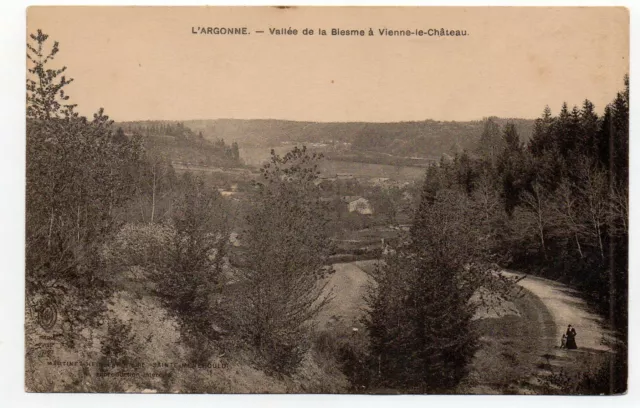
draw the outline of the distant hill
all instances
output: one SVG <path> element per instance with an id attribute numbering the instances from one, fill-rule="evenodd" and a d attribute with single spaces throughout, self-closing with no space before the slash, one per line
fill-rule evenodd
<path id="1" fill-rule="evenodd" d="M 214 120 L 191 120 L 182 122 L 196 133 L 202 132 L 204 138 L 211 140 L 224 139 L 225 143 L 236 142 L 242 147 L 257 146 L 274 146 L 286 142 L 291 142 L 349 144 L 351 150 L 377 152 L 406 157 L 438 157 L 444 153 L 454 153 L 466 149 L 470 150 L 475 149 L 483 129 L 483 121 L 447 122 L 430 120 L 407 122 L 384 123 L 362 122 L 304 122 L 269 119 L 244 120 L 240 119 L 218 119 Z M 525 141 L 530 138 L 533 127 L 533 119 L 513 119 L 495 118 L 496 122 L 502 127 L 508 122 L 513 122 L 519 131 L 521 140 Z"/>
<path id="2" fill-rule="evenodd" d="M 150 152 L 165 157 L 175 164 L 208 166 L 209 167 L 236 167 L 241 165 L 239 154 L 238 143 L 226 143 L 219 139 L 205 139 L 201 132 L 195 132 L 181 122 L 167 121 L 139 121 L 137 122 L 124 122 L 116 123 L 117 127 L 123 129 L 125 135 L 131 136 L 135 134 L 141 135 L 145 148 Z"/>

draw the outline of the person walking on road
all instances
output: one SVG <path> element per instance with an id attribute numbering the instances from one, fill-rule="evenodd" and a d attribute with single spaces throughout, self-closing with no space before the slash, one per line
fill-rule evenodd
<path id="1" fill-rule="evenodd" d="M 575 328 L 574 328 L 570 325 L 569 324 L 567 329 L 566 336 L 567 336 L 566 343 L 566 348 L 569 349 L 576 349 L 578 348 L 576 343 L 575 338 L 577 334 Z"/>

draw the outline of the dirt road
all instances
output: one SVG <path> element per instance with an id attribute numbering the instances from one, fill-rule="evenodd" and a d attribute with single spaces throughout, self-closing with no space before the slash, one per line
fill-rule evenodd
<path id="1" fill-rule="evenodd" d="M 538 356 L 537 370 L 532 370 L 512 390 L 516 393 L 530 394 L 545 393 L 549 391 L 540 385 L 547 376 L 553 373 L 557 373 L 562 369 L 583 371 L 596 356 L 612 350 L 608 345 L 613 338 L 612 334 L 606 329 L 603 319 L 595 313 L 579 295 L 577 291 L 557 282 L 533 276 L 528 275 L 518 283 L 527 292 L 520 309 L 528 313 L 534 312 L 538 318 L 529 322 L 536 325 L 535 333 L 537 337 L 531 346 Z M 560 348 L 561 337 L 570 323 L 577 331 L 576 342 L 578 346 L 578 350 L 569 350 Z M 503 272 L 508 276 L 523 276 L 524 274 L 509 272 Z"/>
<path id="2" fill-rule="evenodd" d="M 361 316 L 366 305 L 365 298 L 369 276 L 358 266 L 356 262 L 351 263 L 338 263 L 332 265 L 335 271 L 329 280 L 326 290 L 331 292 L 332 300 L 320 314 L 317 320 L 323 326 L 341 323 L 348 326 L 360 326 L 357 321 Z"/>
<path id="3" fill-rule="evenodd" d="M 540 382 L 553 371 L 557 372 L 559 368 L 579 365 L 592 355 L 609 351 L 609 347 L 603 343 L 603 339 L 611 339 L 611 334 L 605 329 L 603 319 L 593 312 L 575 290 L 553 281 L 528 275 L 518 283 L 525 291 L 524 296 L 510 306 L 510 311 L 496 316 L 486 313 L 475 323 L 481 334 L 481 349 L 476 356 L 471 368 L 471 382 L 465 392 L 483 394 L 521 393 L 528 394 L 546 393 Z M 335 274 L 330 278 L 328 286 L 333 292 L 333 300 L 318 318 L 319 322 L 326 327 L 336 324 L 355 327 L 366 306 L 364 300 L 369 277 L 366 271 L 373 269 L 377 261 L 361 261 L 349 263 L 334 264 Z M 560 339 L 569 324 L 575 327 L 577 334 L 576 340 L 579 350 L 560 349 Z M 504 272 L 507 276 L 523 276 L 518 273 Z"/>
<path id="4" fill-rule="evenodd" d="M 576 340 L 580 350 L 593 351 L 608 351 L 609 347 L 603 344 L 603 338 L 610 338 L 610 333 L 605 330 L 603 319 L 590 310 L 585 301 L 579 298 L 578 293 L 565 285 L 550 280 L 528 275 L 519 284 L 535 296 L 540 299 L 549 312 L 555 331 L 556 343 L 560 345 L 560 338 L 570 323 L 578 332 Z M 523 276 L 523 274 L 504 272 L 507 276 Z"/>
<path id="5" fill-rule="evenodd" d="M 586 302 L 579 297 L 576 291 L 562 284 L 543 278 L 527 275 L 519 284 L 534 296 L 541 301 L 529 306 L 539 308 L 543 307 L 547 309 L 542 315 L 547 316 L 536 323 L 546 327 L 544 331 L 547 336 L 551 336 L 550 343 L 556 345 L 560 345 L 560 337 L 570 324 L 576 328 L 578 334 L 576 340 L 580 350 L 597 351 L 606 351 L 610 349 L 602 343 L 603 338 L 610 338 L 610 334 L 604 329 L 603 319 L 590 310 Z M 334 264 L 335 273 L 329 283 L 329 288 L 333 290 L 334 300 L 325 317 L 330 317 L 334 315 L 349 319 L 357 318 L 364 306 L 364 296 L 368 277 L 362 268 L 372 267 L 376 261 L 358 261 L 360 262 Z M 523 274 L 504 271 L 506 276 L 523 276 Z"/>

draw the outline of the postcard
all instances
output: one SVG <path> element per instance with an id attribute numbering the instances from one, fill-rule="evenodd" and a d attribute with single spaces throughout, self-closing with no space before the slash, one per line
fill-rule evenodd
<path id="1" fill-rule="evenodd" d="M 33 6 L 27 9 L 26 58 L 26 150 L 25 391 L 34 393 L 363 394 L 498 394 L 613 395 L 627 392 L 629 168 L 629 11 L 621 7 L 122 7 Z"/>

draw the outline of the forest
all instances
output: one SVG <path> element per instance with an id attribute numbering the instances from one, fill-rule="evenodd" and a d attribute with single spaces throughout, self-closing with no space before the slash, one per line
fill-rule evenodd
<path id="1" fill-rule="evenodd" d="M 443 160 L 427 170 L 421 197 L 409 238 L 388 265 L 382 292 L 398 291 L 407 278 L 405 263 L 410 262 L 411 278 L 417 281 L 396 295 L 375 299 L 370 331 L 382 333 L 378 345 L 379 352 L 386 351 L 397 335 L 390 329 L 387 314 L 391 308 L 402 316 L 417 334 L 410 341 L 424 341 L 424 318 L 442 319 L 441 310 L 461 310 L 445 318 L 452 327 L 468 331 L 461 338 L 468 342 L 455 345 L 456 358 L 468 359 L 461 351 L 473 351 L 473 333 L 469 324 L 468 298 L 456 299 L 455 293 L 460 284 L 451 273 L 490 263 L 563 282 L 579 289 L 604 315 L 610 328 L 620 336 L 614 376 L 610 375 L 608 363 L 604 365 L 598 375 L 601 381 L 619 392 L 626 388 L 626 334 L 628 330 L 628 192 L 629 77 L 624 77 L 625 87 L 605 109 L 601 117 L 596 114 L 594 105 L 588 100 L 570 110 L 565 102 L 555 117 L 546 106 L 541 117 L 535 120 L 531 139 L 524 144 L 513 124 L 498 125 L 492 118 L 486 119 L 476 149 L 458 155 L 451 161 Z M 429 354 L 417 370 L 432 372 L 434 383 L 441 379 L 439 369 L 433 370 L 433 357 Z M 416 361 L 415 354 L 409 354 L 404 361 L 390 363 L 389 370 L 408 370 Z M 449 284 L 451 299 L 428 302 Z M 419 298 L 418 306 L 409 306 L 397 300 Z M 593 387 L 596 379 L 582 379 Z"/>
<path id="2" fill-rule="evenodd" d="M 472 362 L 481 345 L 472 318 L 480 310 L 514 298 L 516 280 L 498 272 L 504 268 L 524 271 L 566 283 L 580 290 L 601 312 L 619 339 L 612 358 L 617 366 L 614 393 L 626 390 L 628 250 L 628 198 L 629 80 L 600 116 L 590 101 L 571 109 L 564 103 L 555 116 L 548 106 L 533 124 L 531 137 L 522 137 L 515 123 L 485 118 L 471 147 L 425 168 L 425 179 L 413 198 L 399 191 L 357 190 L 381 209 L 379 218 L 357 217 L 327 198 L 328 190 L 341 197 L 351 183 L 323 185 L 317 166 L 325 157 L 302 146 L 272 157 L 236 199 L 227 199 L 207 178 L 172 167 L 179 151 L 199 149 L 217 165 L 239 163 L 238 145 L 210 141 L 181 122 L 114 123 L 101 108 L 91 119 L 77 113 L 66 92 L 72 80 L 64 67 L 52 68 L 60 46 L 39 30 L 28 42 L 27 121 L 25 383 L 30 392 L 102 392 L 263 393 L 463 393 Z M 398 211 L 409 223 L 385 249 L 371 253 L 382 260 L 370 269 L 362 314 L 356 320 L 328 325 L 319 323 L 337 295 L 328 283 L 336 272 L 336 224 L 354 230 L 399 223 Z M 611 393 L 609 362 L 575 380 L 571 392 Z"/>
<path id="3" fill-rule="evenodd" d="M 115 124 L 118 128 L 118 137 L 121 138 L 127 134 L 141 139 L 146 150 L 157 155 L 164 155 L 168 161 L 197 165 L 223 167 L 235 167 L 241 164 L 238 144 L 234 142 L 228 146 L 223 139 L 209 140 L 204 137 L 202 131 L 196 133 L 182 122 L 160 121 L 144 121 L 140 122 L 126 122 Z"/>

